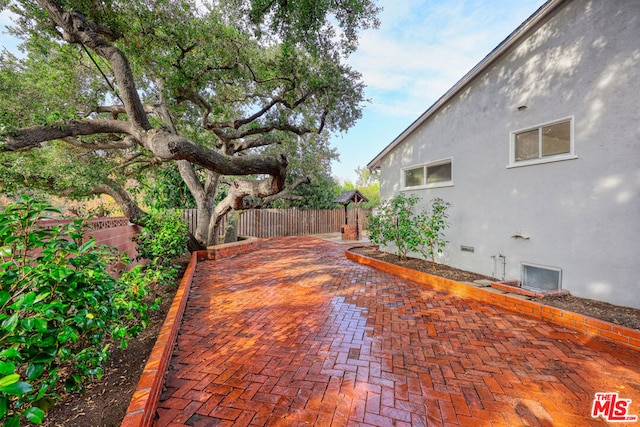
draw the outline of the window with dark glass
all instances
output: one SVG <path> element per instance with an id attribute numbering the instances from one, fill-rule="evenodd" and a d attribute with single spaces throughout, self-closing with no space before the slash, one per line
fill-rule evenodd
<path id="1" fill-rule="evenodd" d="M 513 162 L 520 162 L 547 158 L 571 153 L 571 120 L 568 120 L 560 122 L 541 126 L 531 129 L 515 133 L 513 144 L 514 144 L 514 155 Z"/>
<path id="2" fill-rule="evenodd" d="M 452 179 L 452 163 L 450 158 L 446 160 L 429 163 L 421 166 L 409 168 L 403 171 L 404 187 L 431 186 L 437 186 L 451 183 Z"/>

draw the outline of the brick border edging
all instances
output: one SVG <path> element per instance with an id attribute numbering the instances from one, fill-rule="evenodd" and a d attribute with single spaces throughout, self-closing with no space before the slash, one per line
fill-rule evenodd
<path id="1" fill-rule="evenodd" d="M 169 363 L 187 301 L 191 285 L 198 262 L 206 259 L 207 254 L 205 250 L 192 252 L 191 258 L 172 303 L 144 369 L 132 398 L 126 414 L 120 427 L 149 427 L 153 425 L 161 393 Z"/>
<path id="2" fill-rule="evenodd" d="M 206 248 L 207 259 L 214 260 L 218 260 L 241 254 L 247 253 L 258 248 L 259 243 L 258 238 L 250 236 L 243 236 L 245 240 L 238 240 L 240 241 L 211 246 Z"/>
<path id="3" fill-rule="evenodd" d="M 490 287 L 478 287 L 413 270 L 351 252 L 351 248 L 345 251 L 345 256 L 349 259 L 359 263 L 420 284 L 425 284 L 440 290 L 444 290 L 453 294 L 496 305 L 506 309 L 533 317 L 542 319 L 571 330 L 579 332 L 590 337 L 596 337 L 606 341 L 615 343 L 640 352 L 640 331 L 590 317 L 549 306 L 533 301 L 520 298 L 502 293 L 498 290 Z"/>

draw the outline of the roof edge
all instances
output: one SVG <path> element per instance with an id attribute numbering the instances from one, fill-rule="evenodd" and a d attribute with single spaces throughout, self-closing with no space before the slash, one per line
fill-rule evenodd
<path id="1" fill-rule="evenodd" d="M 465 87 L 487 68 L 494 63 L 497 59 L 517 42 L 530 30 L 546 18 L 567 0 L 549 0 L 541 6 L 528 18 L 522 23 L 487 55 L 456 83 L 388 145 L 372 160 L 367 164 L 367 168 L 371 170 L 378 168 L 383 158 L 434 114 Z"/>

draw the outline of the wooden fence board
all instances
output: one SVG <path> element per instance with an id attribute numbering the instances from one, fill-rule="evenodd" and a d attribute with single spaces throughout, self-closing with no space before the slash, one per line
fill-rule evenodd
<path id="1" fill-rule="evenodd" d="M 259 238 L 332 233 L 341 232 L 341 227 L 345 222 L 344 209 L 323 210 L 317 209 L 301 210 L 295 209 L 254 209 L 240 212 L 238 224 L 238 235 L 259 237 Z M 196 209 L 184 209 L 182 215 L 183 219 L 188 223 L 190 232 L 195 233 L 198 219 Z M 366 229 L 367 223 L 367 216 L 371 210 L 360 209 L 358 215 L 361 229 Z M 347 214 L 349 224 L 355 224 L 355 209 L 348 209 Z M 223 218 L 220 230 L 223 234 L 226 223 L 226 218 Z"/>

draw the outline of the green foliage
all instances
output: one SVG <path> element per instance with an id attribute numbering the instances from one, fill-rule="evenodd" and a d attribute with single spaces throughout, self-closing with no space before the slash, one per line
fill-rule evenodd
<path id="1" fill-rule="evenodd" d="M 435 262 L 435 254 L 441 254 L 447 242 L 444 239 L 444 230 L 448 225 L 447 221 L 448 217 L 447 209 L 452 205 L 440 198 L 436 198 L 431 201 L 429 209 L 424 214 L 424 220 L 422 223 L 422 230 L 426 244 L 427 250 L 432 262 Z"/>
<path id="2" fill-rule="evenodd" d="M 79 51 L 70 45 L 54 43 L 47 40 L 35 39 L 24 47 L 33 47 L 28 58 L 19 59 L 5 51 L 0 53 L 0 92 L 4 93 L 0 100 L 0 126 L 4 128 L 4 132 L 0 128 L 0 135 L 20 127 L 31 125 L 56 126 L 64 120 L 79 118 L 79 111 L 86 111 L 86 106 L 96 103 L 95 92 L 96 87 L 88 80 L 91 74 L 90 69 L 76 66 L 80 59 Z M 43 47 L 40 43 L 46 44 L 46 48 Z M 20 104 L 14 101 L 20 99 Z"/>
<path id="3" fill-rule="evenodd" d="M 368 209 L 372 209 L 377 207 L 380 202 L 380 191 L 379 176 L 371 173 L 367 167 L 357 167 L 355 170 L 357 176 L 355 184 L 349 180 L 345 181 L 340 188 L 340 192 L 348 190 L 352 190 L 356 189 L 366 197 L 368 201 L 361 204 L 359 208 Z M 351 204 L 349 207 L 353 207 Z"/>
<path id="4" fill-rule="evenodd" d="M 147 293 L 142 287 L 130 287 L 126 281 L 113 278 L 108 272 L 108 263 L 118 258 L 113 248 L 97 246 L 94 239 L 85 239 L 82 220 L 46 229 L 35 224 L 54 209 L 35 200 L 24 198 L 21 202 L 10 204 L 0 215 L 0 419 L 7 425 L 19 425 L 22 417 L 33 423 L 41 423 L 46 409 L 52 405 L 61 387 L 67 390 L 79 390 L 89 378 L 102 376 L 102 362 L 109 356 L 109 341 L 114 338 L 123 344 L 146 324 L 148 307 L 143 300 Z"/>
<path id="5" fill-rule="evenodd" d="M 383 246 L 389 243 L 394 244 L 401 259 L 406 259 L 408 251 L 416 251 L 421 245 L 421 227 L 416 226 L 418 217 L 413 211 L 419 199 L 416 195 L 406 196 L 401 192 L 397 196 L 381 204 L 376 215 L 370 215 L 369 222 L 369 237 L 372 242 Z"/>
<path id="6" fill-rule="evenodd" d="M 182 219 L 180 210 L 155 210 L 148 214 L 144 220 L 145 224 L 141 231 L 133 239 L 137 244 L 138 259 L 146 259 L 151 261 L 149 266 L 171 266 L 175 259 L 184 254 L 187 246 L 188 238 L 188 230 L 186 222 Z"/>
<path id="7" fill-rule="evenodd" d="M 393 198 L 380 204 L 377 213 L 369 215 L 369 238 L 373 243 L 383 246 L 393 244 L 397 251 L 397 255 L 402 259 L 406 259 L 409 252 L 416 252 L 425 257 L 430 256 L 432 261 L 435 261 L 435 253 L 441 253 L 445 246 L 444 231 L 446 227 L 447 210 L 451 205 L 439 198 L 432 200 L 430 208 L 420 212 L 415 211 L 416 206 L 420 199 L 415 195 L 406 196 L 401 192 Z"/>
<path id="8" fill-rule="evenodd" d="M 277 208 L 287 208 L 312 209 L 335 209 L 339 206 L 332 201 L 340 195 L 339 187 L 334 179 L 325 175 L 312 177 L 311 183 L 302 185 L 295 190 L 294 194 L 301 198 L 297 200 L 278 200 L 269 204 L 268 207 Z"/>
<path id="9" fill-rule="evenodd" d="M 304 44 L 311 50 L 319 49 L 334 38 L 340 38 L 340 47 L 347 52 L 353 51 L 357 45 L 356 32 L 361 28 L 375 27 L 379 24 L 376 18 L 379 9 L 373 1 L 351 0 L 337 2 L 330 0 L 301 1 L 279 0 L 271 1 L 261 0 L 233 0 L 228 3 L 240 8 L 246 8 L 250 10 L 249 16 L 257 32 L 264 31 L 265 26 L 270 28 L 273 33 L 279 35 L 286 43 L 299 44 Z M 335 28 L 331 23 L 338 23 L 339 30 Z"/>
<path id="10" fill-rule="evenodd" d="M 155 209 L 165 210 L 166 209 L 185 209 L 196 208 L 196 202 L 182 178 L 175 163 L 166 163 L 158 172 L 154 180 L 149 180 L 145 188 L 143 199 L 146 205 L 151 206 Z"/>
<path id="11" fill-rule="evenodd" d="M 368 187 L 377 184 L 379 189 L 380 176 L 376 174 L 372 174 L 370 170 L 366 167 L 356 167 L 355 171 L 357 175 L 356 186 L 359 187 Z"/>
<path id="12" fill-rule="evenodd" d="M 113 158 L 113 153 L 105 153 L 101 156 L 76 148 L 67 147 L 59 142 L 47 142 L 40 149 L 21 152 L 12 152 L 0 153 L 0 192 L 7 194 L 23 194 L 27 191 L 40 195 L 51 194 L 63 194 L 72 198 L 81 198 L 91 194 L 91 190 L 97 182 L 101 182 L 102 178 L 113 165 L 109 163 Z"/>
<path id="13" fill-rule="evenodd" d="M 337 207 L 333 201 L 340 193 L 337 183 L 331 176 L 331 162 L 339 157 L 335 148 L 331 147 L 327 133 L 317 135 L 313 134 L 302 137 L 292 137 L 282 138 L 277 146 L 268 147 L 264 152 L 275 155 L 280 152 L 285 154 L 289 163 L 286 184 L 290 184 L 302 177 L 308 176 L 312 178 L 310 184 L 301 185 L 293 192 L 294 196 L 298 196 L 299 200 L 278 200 L 270 204 L 269 207 L 278 208 L 289 208 L 296 207 L 302 209 L 332 209 Z"/>
<path id="14" fill-rule="evenodd" d="M 133 75 L 124 77 L 122 70 L 87 47 L 62 41 L 60 29 L 37 2 L 22 0 L 0 0 L 5 7 L 19 16 L 9 31 L 23 40 L 21 57 L 0 53 L 0 141 L 20 129 L 38 125 L 59 129 L 71 120 L 128 120 L 125 113 L 106 108 L 120 103 L 107 81 L 118 77 L 134 84 L 143 104 L 149 107 L 148 120 L 155 129 L 164 126 L 204 148 L 231 156 L 280 154 L 284 145 L 295 145 L 300 156 L 317 160 L 297 167 L 294 157 L 289 156 L 288 184 L 307 174 L 315 177 L 312 185 L 294 192 L 309 201 L 280 202 L 293 207 L 331 207 L 333 184 L 328 167 L 316 174 L 312 168 L 326 165 L 338 154 L 305 137 L 311 134 L 320 139 L 331 133 L 347 131 L 361 116 L 365 96 L 361 75 L 347 64 L 346 57 L 356 49 L 359 30 L 378 26 L 378 8 L 372 0 L 306 1 L 228 0 L 203 4 L 194 0 L 156 0 L 101 3 L 93 0 L 66 0 L 58 4 L 66 12 L 75 12 L 115 34 L 113 43 L 126 57 Z M 0 157 L 6 173 L 0 177 L 0 191 L 9 186 L 12 193 L 37 186 L 39 190 L 75 199 L 100 192 L 108 178 L 131 193 L 131 185 L 151 190 L 161 208 L 185 208 L 193 205 L 184 184 L 176 181 L 175 167 L 164 168 L 143 145 L 134 144 L 122 134 L 93 134 L 66 138 L 62 147 L 21 164 L 26 150 Z M 216 191 L 207 174 L 199 174 L 200 184 L 189 187 L 198 200 L 212 200 Z M 278 146 L 272 151 L 263 150 L 268 144 Z"/>

